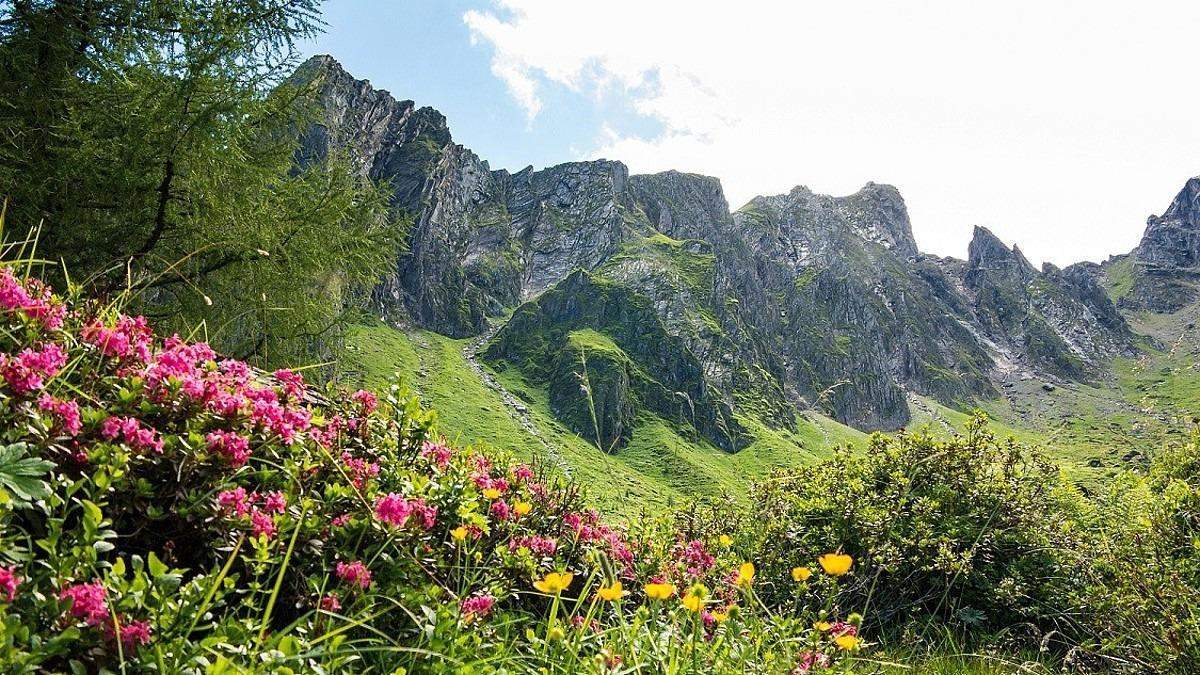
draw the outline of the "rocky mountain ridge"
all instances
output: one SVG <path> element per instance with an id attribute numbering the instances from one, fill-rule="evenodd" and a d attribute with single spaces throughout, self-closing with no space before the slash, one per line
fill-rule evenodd
<path id="1" fill-rule="evenodd" d="M 798 411 L 815 409 L 862 429 L 896 429 L 910 421 L 909 396 L 916 393 L 958 408 L 998 396 L 1002 384 L 1013 377 L 1086 382 L 1102 378 L 1112 357 L 1136 353 L 1136 338 L 1108 291 L 1113 265 L 1034 266 L 984 228 L 976 228 L 966 260 L 923 255 L 916 246 L 903 197 L 891 186 L 870 183 L 853 195 L 832 198 L 798 186 L 787 194 L 758 197 L 732 213 L 716 178 L 678 172 L 631 176 L 621 162 L 600 160 L 518 171 L 496 170 L 452 139 L 444 116 L 356 81 L 330 57 L 315 57 L 298 70 L 294 81 L 314 87 L 320 121 L 302 134 L 302 159 L 309 162 L 334 153 L 348 154 L 363 174 L 392 186 L 394 205 L 413 219 L 406 250 L 372 299 L 380 313 L 457 337 L 483 334 L 490 322 L 504 321 L 483 356 L 496 369 L 515 368 L 548 391 L 554 414 L 576 433 L 609 451 L 619 450 L 644 414 L 663 418 L 730 452 L 744 448 L 756 423 L 784 429 L 795 425 Z M 1152 218 L 1142 245 L 1131 255 L 1134 281 L 1121 306 L 1168 310 L 1177 288 L 1189 289 L 1200 254 L 1200 181 L 1192 181 L 1162 218 Z"/>

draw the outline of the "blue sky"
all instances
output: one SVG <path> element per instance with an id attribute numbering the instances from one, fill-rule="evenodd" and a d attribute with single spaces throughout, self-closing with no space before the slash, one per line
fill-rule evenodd
<path id="1" fill-rule="evenodd" d="M 1195 87 L 1195 40 L 1200 33 L 1200 3 L 1193 0 L 1052 0 L 1012 3 L 966 3 L 959 0 L 791 0 L 739 0 L 735 3 L 698 3 L 693 0 L 411 0 L 329 0 L 325 6 L 328 31 L 304 51 L 333 54 L 355 76 L 446 114 L 454 137 L 497 168 L 517 169 L 599 157 L 622 160 L 635 174 L 674 169 L 719 177 L 734 209 L 758 194 L 779 194 L 801 184 L 823 194 L 846 195 L 871 181 L 896 185 L 906 200 L 917 242 L 924 251 L 964 258 L 973 225 L 985 225 L 1006 242 L 1019 244 L 1030 260 L 1067 264 L 1130 251 L 1140 238 L 1147 214 L 1161 213 L 1189 177 L 1200 174 L 1200 88 Z"/>
<path id="2" fill-rule="evenodd" d="M 376 2 L 364 0 L 329 0 L 324 6 L 325 33 L 304 47 L 305 55 L 331 53 L 354 77 L 370 80 L 375 87 L 385 89 L 399 99 L 411 99 L 419 105 L 434 107 L 447 117 L 455 141 L 472 149 L 495 169 L 518 170 L 530 165 L 540 168 L 588 156 L 596 147 L 603 125 L 652 136 L 662 125 L 632 112 L 619 96 L 598 96 L 561 86 L 547 86 L 543 92 L 545 104 L 537 116 L 530 119 L 525 109 L 510 95 L 507 85 L 490 71 L 494 50 L 487 42 L 472 43 L 471 31 L 462 18 L 468 10 L 493 10 L 492 2 L 453 0 L 414 0 L 402 2 Z"/>

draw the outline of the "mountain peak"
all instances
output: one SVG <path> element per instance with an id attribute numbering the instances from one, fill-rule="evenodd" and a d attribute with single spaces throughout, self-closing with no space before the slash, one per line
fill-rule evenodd
<path id="1" fill-rule="evenodd" d="M 1009 247 L 986 227 L 975 225 L 973 231 L 973 235 L 968 250 L 968 266 L 973 269 L 1005 267 L 1017 272 L 1022 276 L 1027 276 L 1036 273 L 1036 269 L 1028 261 L 1017 246 Z"/>
<path id="2" fill-rule="evenodd" d="M 1151 216 L 1147 221 L 1147 226 L 1136 254 L 1137 261 L 1144 265 L 1165 270 L 1180 270 L 1200 267 L 1200 177 L 1194 177 L 1187 181 L 1162 216 Z"/>

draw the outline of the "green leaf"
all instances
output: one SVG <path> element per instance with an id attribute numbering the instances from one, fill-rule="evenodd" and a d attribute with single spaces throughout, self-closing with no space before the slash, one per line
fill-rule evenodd
<path id="1" fill-rule="evenodd" d="M 50 488 L 44 477 L 56 464 L 30 455 L 30 446 L 25 443 L 15 443 L 0 447 L 0 487 L 5 488 L 16 507 L 25 507 L 38 500 L 46 498 L 50 493 Z"/>

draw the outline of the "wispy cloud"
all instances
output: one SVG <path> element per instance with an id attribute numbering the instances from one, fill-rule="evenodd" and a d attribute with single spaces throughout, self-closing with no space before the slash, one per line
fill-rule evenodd
<path id="1" fill-rule="evenodd" d="M 821 191 L 847 194 L 869 180 L 893 182 L 906 194 L 920 243 L 935 252 L 963 254 L 971 224 L 987 224 L 1037 258 L 1063 262 L 1125 250 L 1135 243 L 1145 215 L 1164 206 L 1186 177 L 1200 173 L 1200 89 L 1194 83 L 1194 39 L 1200 32 L 1200 5 L 1193 2 L 1058 2 L 985 4 L 956 2 L 771 2 L 752 0 L 709 6 L 702 3 L 619 0 L 588 4 L 545 0 L 500 0 L 493 10 L 472 11 L 463 16 L 474 38 L 494 49 L 492 68 L 532 119 L 539 115 L 550 87 L 626 98 L 633 110 L 660 123 L 662 132 L 647 136 L 599 128 L 590 155 L 622 159 L 636 172 L 675 168 L 720 176 L 735 207 L 755 194 L 785 191 L 799 182 Z"/>

